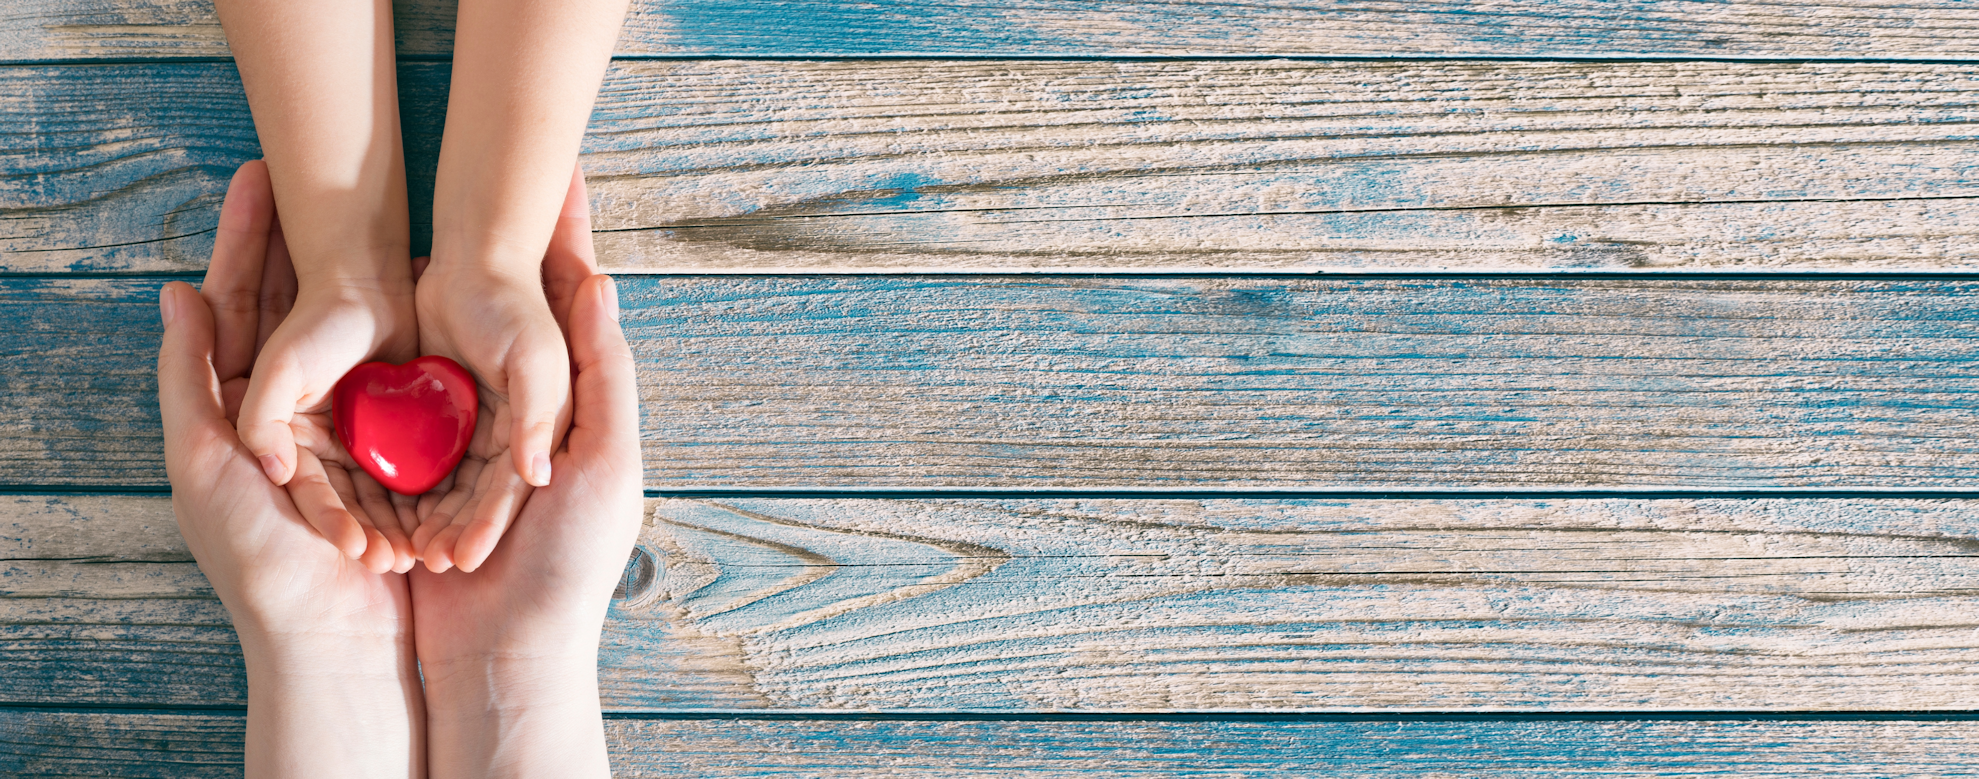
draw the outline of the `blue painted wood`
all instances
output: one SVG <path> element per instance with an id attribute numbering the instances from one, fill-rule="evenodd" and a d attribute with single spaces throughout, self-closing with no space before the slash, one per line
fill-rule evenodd
<path id="1" fill-rule="evenodd" d="M 914 499 L 831 498 L 652 499 L 640 546 L 657 564 L 653 580 L 612 604 L 598 655 L 602 703 L 611 711 L 1103 712 L 1231 711 L 1965 710 L 1979 690 L 1979 638 L 1968 615 L 1979 608 L 1979 573 L 1970 534 L 1979 506 L 1970 500 L 1856 499 Z M 177 540 L 166 497 L 25 495 L 0 500 L 0 704 L 242 705 L 241 659 L 225 613 Z"/>
<path id="2" fill-rule="evenodd" d="M 227 182 L 240 163 L 260 157 L 260 148 L 237 73 L 230 63 L 168 63 L 94 66 L 0 67 L 0 93 L 12 98 L 0 102 L 0 271 L 41 273 L 199 270 L 205 267 Z M 416 246 L 422 253 L 429 244 L 432 185 L 444 115 L 448 67 L 407 62 L 400 72 L 401 109 Z"/>
<path id="3" fill-rule="evenodd" d="M 1943 280 L 1794 280 L 905 277 L 624 277 L 625 324 L 639 356 L 648 487 L 659 489 L 888 487 L 1328 489 L 1967 489 L 1979 475 L 1979 433 L 1975 433 L 1973 283 Z M 157 279 L 12 279 L 2 280 L 0 395 L 9 398 L 0 449 L 0 485 L 163 485 L 152 378 Z"/>
<path id="4" fill-rule="evenodd" d="M 877 721 L 728 719 L 618 720 L 606 722 L 615 776 L 731 778 L 850 776 L 1136 777 L 1317 776 L 1381 779 L 1510 773 L 1538 777 L 1582 777 L 1590 775 L 1885 776 L 1960 776 L 1979 759 L 1979 726 L 1967 721 L 1929 722 L 1711 720 L 1417 721 L 1278 722 L 1262 721 Z M 245 718 L 222 713 L 68 712 L 0 710 L 0 772 L 16 776 L 239 777 Z"/>
<path id="5" fill-rule="evenodd" d="M 1861 0 L 1823 0 L 1801 3 L 1566 0 L 1539 7 L 1496 0 L 1428 0 L 1404 4 L 1366 5 L 1325 0 L 1240 4 L 1195 0 L 932 0 L 788 0 L 771 4 L 734 0 L 637 0 L 618 49 L 621 55 L 823 56 L 914 55 L 1036 56 L 1207 55 L 1590 57 L 1757 57 L 1970 58 L 1977 54 L 1968 31 L 1975 14 L 1958 0 L 1929 0 L 1898 5 Z M 0 60 L 226 56 L 224 38 L 208 2 L 200 0 L 16 0 L 0 17 Z M 394 3 L 400 53 L 442 57 L 451 49 L 453 1 L 418 0 Z"/>
<path id="6" fill-rule="evenodd" d="M 1237 776 L 1366 777 L 1370 779 L 1503 775 L 1576 778 L 1597 775 L 1874 776 L 1962 774 L 1978 755 L 1975 723 L 1749 722 L 1223 722 L 904 722 L 710 721 L 630 722 L 608 722 L 615 770 L 626 776 L 683 777 L 916 776 L 1018 777 L 1220 777 Z"/>
<path id="7" fill-rule="evenodd" d="M 1965 115 L 1979 93 L 1979 78 L 1962 66 L 1708 63 L 721 62 L 621 62 L 606 81 L 585 148 L 602 260 L 615 270 L 693 272 L 1105 271 L 1715 269 L 1942 270 L 1979 268 L 1967 246 L 1979 238 L 1979 167 Z M 227 174 L 259 151 L 231 65 L 203 64 L 0 68 L 0 92 L 23 95 L 0 109 L 0 272 L 177 271 L 202 267 Z M 399 72 L 416 252 L 424 252 L 449 67 L 409 62 Z"/>

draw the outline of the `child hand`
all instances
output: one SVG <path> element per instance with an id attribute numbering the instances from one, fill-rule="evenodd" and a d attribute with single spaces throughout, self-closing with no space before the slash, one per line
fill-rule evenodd
<path id="1" fill-rule="evenodd" d="M 236 395 L 238 437 L 273 484 L 288 486 L 297 507 L 326 540 L 354 559 L 366 554 L 367 565 L 403 570 L 411 565 L 413 547 L 395 518 L 368 529 L 356 516 L 362 495 L 383 499 L 384 491 L 361 473 L 329 432 L 330 395 L 337 381 L 354 366 L 372 360 L 403 362 L 417 356 L 410 262 L 402 253 L 363 264 L 384 269 L 376 278 L 298 277 L 281 236 L 266 167 L 258 161 L 242 166 L 229 190 L 239 220 L 258 219 L 257 235 L 234 235 L 237 241 L 263 241 L 267 254 L 234 260 L 254 267 L 237 274 L 208 275 L 232 288 L 226 292 L 207 291 L 220 319 L 247 318 L 235 336 L 223 329 L 217 368 L 224 379 L 240 379 L 245 388 Z M 223 261 L 216 246 L 215 264 Z"/>
<path id="2" fill-rule="evenodd" d="M 220 382 L 227 422 L 237 424 L 260 376 L 248 370 L 261 365 L 269 350 L 291 322 L 303 324 L 297 297 L 297 282 L 277 216 L 266 166 L 255 160 L 242 166 L 230 184 L 212 262 L 201 295 L 210 302 L 216 324 L 212 369 Z M 292 464 L 286 483 L 289 503 L 338 551 L 374 572 L 405 571 L 415 563 L 410 531 L 411 498 L 400 498 L 404 511 L 394 508 L 389 492 L 361 470 L 332 434 L 327 408 L 293 412 L 278 428 L 287 439 Z M 265 458 L 256 463 L 266 474 Z"/>
<path id="3" fill-rule="evenodd" d="M 237 436 L 229 412 L 247 390 L 245 374 L 261 342 L 281 322 L 293 283 L 284 243 L 274 225 L 273 201 L 265 166 L 256 160 L 243 166 L 230 186 L 203 291 L 176 281 L 161 291 L 161 312 L 167 325 L 159 359 L 159 393 L 174 508 L 184 537 L 210 582 L 233 614 L 245 642 L 268 636 L 326 635 L 365 636 L 391 646 L 410 637 L 410 602 L 403 578 L 377 575 L 392 557 L 364 512 L 342 515 L 356 527 L 325 531 L 340 549 L 327 547 L 303 518 L 316 491 L 272 484 L 251 450 Z M 342 552 L 354 547 L 344 531 L 355 532 L 355 548 L 366 552 L 361 562 Z M 305 448 L 304 463 L 314 461 Z"/>
<path id="4" fill-rule="evenodd" d="M 421 498 L 418 510 L 419 524 L 412 540 L 434 573 L 456 566 L 470 572 L 481 566 L 536 488 L 551 484 L 552 457 L 570 424 L 571 369 L 560 312 L 554 312 L 546 294 L 568 301 L 577 281 L 560 279 L 553 267 L 583 268 L 576 280 L 595 273 L 582 171 L 574 171 L 561 215 L 536 278 L 515 278 L 463 260 L 435 258 L 417 279 L 416 294 L 421 352 L 446 356 L 464 365 L 479 378 L 481 409 L 466 458 L 451 479 Z"/>

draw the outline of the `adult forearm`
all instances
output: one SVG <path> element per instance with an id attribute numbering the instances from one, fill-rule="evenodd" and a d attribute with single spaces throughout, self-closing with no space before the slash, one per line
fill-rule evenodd
<path id="1" fill-rule="evenodd" d="M 217 8 L 243 81 L 281 212 L 282 224 L 298 277 L 306 285 L 318 278 L 358 283 L 409 286 L 409 230 L 398 114 L 390 0 L 217 0 Z"/>
<path id="2" fill-rule="evenodd" d="M 425 669 L 429 701 L 427 730 L 429 775 L 435 779 L 449 779 L 558 776 L 574 779 L 610 777 L 598 690 L 595 647 L 589 653 L 562 657 L 517 657 L 429 664 Z"/>
<path id="3" fill-rule="evenodd" d="M 309 637 L 256 635 L 252 628 L 241 631 L 249 688 L 245 765 L 247 776 L 304 779 L 315 777 L 422 777 L 426 775 L 423 697 L 411 642 L 336 635 Z"/>
<path id="4" fill-rule="evenodd" d="M 561 210 L 576 155 L 625 11 L 626 0 L 462 0 L 459 9 L 451 90 L 436 183 L 434 261 L 468 263 L 514 273 L 534 285 L 538 267 Z"/>

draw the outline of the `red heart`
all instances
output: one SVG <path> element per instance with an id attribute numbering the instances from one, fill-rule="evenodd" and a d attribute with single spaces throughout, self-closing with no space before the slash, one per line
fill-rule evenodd
<path id="1" fill-rule="evenodd" d="M 400 366 L 375 361 L 356 366 L 333 387 L 332 410 L 334 427 L 341 442 L 363 469 L 391 491 L 416 496 L 430 490 L 455 468 L 465 453 L 474 430 L 478 412 L 478 394 L 474 378 L 456 362 L 443 356 L 423 356 Z"/>

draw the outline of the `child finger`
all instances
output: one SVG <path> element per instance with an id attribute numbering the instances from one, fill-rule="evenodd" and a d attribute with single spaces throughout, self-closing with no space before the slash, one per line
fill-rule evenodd
<path id="1" fill-rule="evenodd" d="M 358 523 L 364 534 L 366 542 L 365 548 L 357 559 L 368 570 L 374 573 L 382 573 L 390 569 L 394 562 L 393 550 L 389 542 L 379 530 L 376 523 L 358 492 L 352 472 L 347 470 L 339 463 L 323 463 L 326 477 L 347 510 Z M 359 471 L 356 476 L 364 476 Z"/>
<path id="2" fill-rule="evenodd" d="M 451 549 L 461 530 L 460 526 L 454 525 L 441 530 L 428 545 L 423 559 L 427 568 L 434 573 L 443 573 L 453 567 Z"/>
<path id="3" fill-rule="evenodd" d="M 479 568 L 492 552 L 535 488 L 502 468 L 491 490 L 484 494 L 454 545 L 452 554 L 455 563 L 464 571 L 471 572 Z"/>
<path id="4" fill-rule="evenodd" d="M 387 490 L 367 473 L 359 471 L 350 474 L 360 503 L 372 526 L 381 534 L 391 553 L 390 571 L 402 573 L 409 569 L 413 563 L 413 554 L 410 540 L 401 526 L 397 511 Z"/>
<path id="5" fill-rule="evenodd" d="M 302 450 L 298 453 L 296 473 L 288 485 L 291 498 L 302 515 L 319 534 L 349 558 L 358 559 L 366 549 L 367 539 L 361 525 L 344 504 L 330 480 L 323 465 L 313 452 Z"/>
<path id="6" fill-rule="evenodd" d="M 241 403 L 237 426 L 243 444 L 253 453 L 272 482 L 283 485 L 293 478 L 298 466 L 299 453 L 290 424 L 295 414 L 298 399 L 303 397 L 305 379 L 301 367 L 292 360 L 277 355 L 282 349 L 263 350 Z"/>
<path id="7" fill-rule="evenodd" d="M 409 544 L 408 548 L 416 557 L 418 548 L 414 545 L 410 545 L 410 537 L 417 531 L 419 524 L 417 510 L 418 502 L 425 496 L 411 496 L 388 491 L 388 496 L 402 532 L 406 535 Z"/>
<path id="8" fill-rule="evenodd" d="M 433 536 L 464 514 L 475 494 L 476 486 L 482 478 L 492 474 L 482 462 L 464 459 L 456 473 L 454 487 L 444 495 L 436 499 L 430 508 L 426 508 L 422 498 L 422 516 L 414 536 L 414 544 L 423 554 Z"/>
<path id="9" fill-rule="evenodd" d="M 533 486 L 548 486 L 551 478 L 551 456 L 569 420 L 571 381 L 569 352 L 561 339 L 553 335 L 545 341 L 540 333 L 525 336 L 510 353 L 505 369 L 512 417 L 509 442 L 515 471 Z"/>

